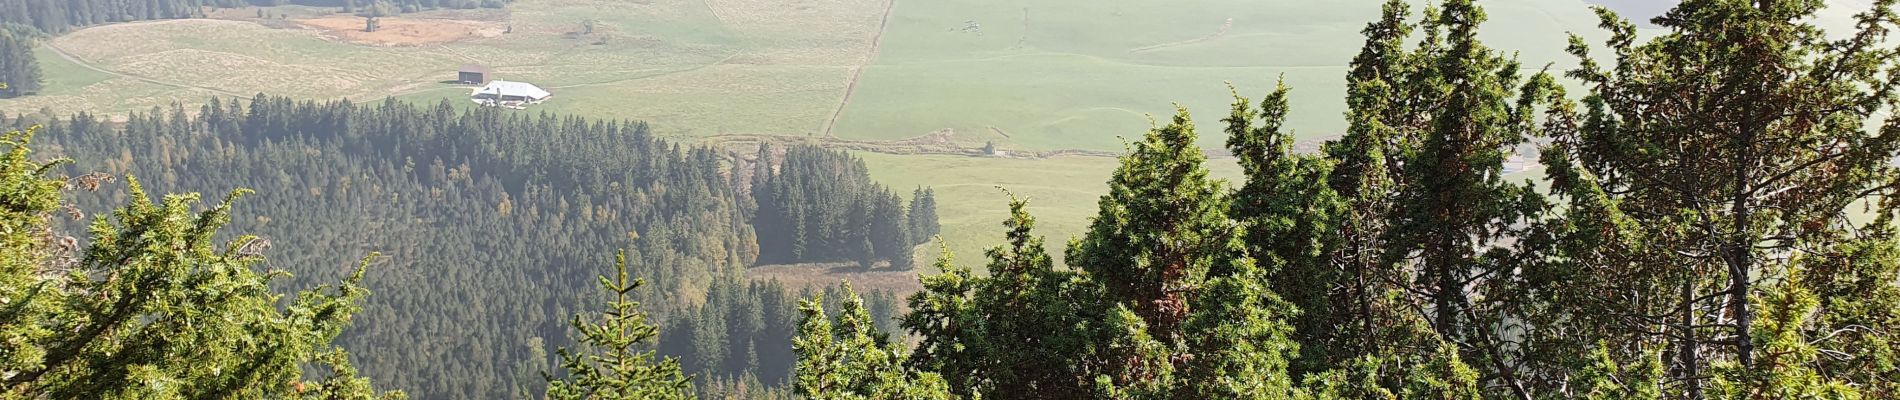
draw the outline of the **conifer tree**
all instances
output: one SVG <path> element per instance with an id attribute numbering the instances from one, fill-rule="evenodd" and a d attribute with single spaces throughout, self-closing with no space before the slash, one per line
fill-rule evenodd
<path id="1" fill-rule="evenodd" d="M 1320 156 L 1292 154 L 1292 134 L 1281 129 L 1289 109 L 1286 98 L 1291 89 L 1282 84 L 1261 102 L 1259 110 L 1250 109 L 1250 100 L 1236 93 L 1232 113 L 1227 119 L 1228 149 L 1238 157 L 1247 180 L 1235 191 L 1231 214 L 1245 226 L 1248 252 L 1260 261 L 1259 277 L 1300 311 L 1293 319 L 1294 336 L 1301 345 L 1301 366 L 1290 370 L 1296 375 L 1329 368 L 1331 362 L 1347 355 L 1332 355 L 1336 351 L 1348 351 L 1339 340 L 1360 326 L 1348 324 L 1352 294 L 1345 270 L 1338 267 L 1332 259 L 1342 242 L 1337 232 L 1344 203 L 1328 183 L 1333 161 Z"/>
<path id="2" fill-rule="evenodd" d="M 1667 32 L 1641 43 L 1633 25 L 1605 9 L 1598 9 L 1613 57 L 1606 66 L 1579 37 L 1570 41 L 1581 66 L 1569 74 L 1589 87 L 1579 112 L 1568 105 L 1554 109 L 1568 119 L 1552 126 L 1557 140 L 1543 156 L 1566 211 L 1544 224 L 1554 257 L 1535 274 L 1550 283 L 1551 320 L 1569 329 L 1538 332 L 1535 337 L 1554 354 L 1601 342 L 1615 362 L 1637 363 L 1652 349 L 1662 349 L 1668 378 L 1657 384 L 1667 398 L 1833 394 L 1837 382 L 1892 394 L 1891 362 L 1892 336 L 1880 329 L 1861 331 L 1834 324 L 1838 316 L 1879 325 L 1889 317 L 1860 310 L 1862 304 L 1892 304 L 1893 284 L 1892 259 L 1885 250 L 1892 239 L 1891 198 L 1897 175 L 1890 161 L 1900 148 L 1900 123 L 1890 118 L 1876 127 L 1868 123 L 1896 105 L 1895 51 L 1886 38 L 1895 25 L 1894 1 L 1882 0 L 1858 15 L 1856 28 L 1833 41 L 1809 22 L 1825 4 L 1820 1 L 1689 0 L 1654 21 Z M 1856 221 L 1847 215 L 1871 202 L 1874 221 Z M 1553 365 L 1550 380 L 1559 381 L 1571 365 Z M 1802 353 L 1836 351 L 1849 357 L 1805 357 Z M 1796 264 L 1811 265 L 1818 273 L 1804 274 Z M 1842 279 L 1877 279 L 1842 286 Z"/>
<path id="3" fill-rule="evenodd" d="M 677 362 L 669 358 L 660 359 L 653 351 L 641 349 L 658 335 L 658 329 L 646 322 L 647 318 L 637 301 L 632 301 L 629 293 L 645 285 L 641 279 L 629 279 L 624 252 L 616 255 L 616 275 L 612 278 L 598 276 L 598 283 L 603 291 L 612 297 L 605 311 L 595 323 L 577 314 L 570 322 L 572 329 L 580 334 L 581 352 L 564 347 L 557 350 L 564 376 L 546 375 L 548 399 L 694 399 L 691 381 L 683 375 Z"/>
<path id="4" fill-rule="evenodd" d="M 1512 107 L 1513 93 L 1521 83 L 1518 64 L 1479 44 L 1476 32 L 1487 16 L 1471 0 L 1449 0 L 1426 22 L 1427 38 L 1440 42 L 1421 51 L 1424 83 L 1439 107 L 1411 111 L 1421 113 L 1432 125 L 1417 133 L 1418 147 L 1404 158 L 1408 185 L 1400 191 L 1388 256 L 1411 265 L 1418 271 L 1418 286 L 1429 293 L 1433 329 L 1457 342 L 1466 343 L 1484 334 L 1472 331 L 1489 322 L 1477 319 L 1479 311 L 1469 298 L 1500 273 L 1501 265 L 1481 251 L 1506 234 L 1509 225 L 1524 218 L 1527 198 L 1535 195 L 1524 185 L 1502 182 L 1502 165 L 1515 146 L 1528 140 L 1528 125 L 1520 118 L 1531 106 Z"/>
<path id="5" fill-rule="evenodd" d="M 938 218 L 936 202 L 934 196 L 934 189 L 930 188 L 919 187 L 914 190 L 908 209 L 908 225 L 911 237 L 917 244 L 922 244 L 939 234 L 941 230 Z"/>
<path id="6" fill-rule="evenodd" d="M 33 39 L 7 29 L 0 29 L 0 84 L 0 98 L 7 98 L 33 94 L 40 91 L 43 83 L 42 73 L 33 50 Z"/>
<path id="7" fill-rule="evenodd" d="M 1140 324 L 1124 309 L 1105 302 L 1101 286 L 1072 271 L 1056 270 L 1042 238 L 1033 234 L 1035 219 L 1026 212 L 1027 200 L 1010 195 L 1011 217 L 1004 221 L 1006 243 L 988 250 L 987 276 L 977 278 L 968 267 L 956 266 L 946 248 L 935 265 L 944 274 L 924 277 L 925 290 L 910 296 L 911 313 L 903 317 L 903 326 L 921 338 L 909 362 L 917 369 L 941 373 L 955 395 L 994 398 L 1019 398 L 1035 396 L 1078 398 L 1100 395 L 1096 380 L 1110 378 L 1127 353 L 1138 350 L 1127 337 L 1140 333 Z"/>
<path id="8" fill-rule="evenodd" d="M 912 239 L 912 228 L 909 227 L 911 219 L 907 218 L 902 200 L 894 194 L 880 188 L 873 196 L 870 208 L 872 217 L 869 235 L 877 258 L 888 260 L 890 268 L 898 270 L 908 270 L 914 268 L 914 251 L 916 243 Z"/>
<path id="9" fill-rule="evenodd" d="M 1273 271 L 1274 279 L 1302 311 L 1295 336 L 1302 348 L 1302 357 L 1293 364 L 1293 375 L 1337 384 L 1341 378 L 1351 382 L 1353 397 L 1392 396 L 1422 355 L 1437 351 L 1439 338 L 1422 320 L 1424 315 L 1408 293 L 1410 271 L 1396 268 L 1385 259 L 1400 188 L 1409 177 L 1402 169 L 1403 157 L 1414 152 L 1425 119 L 1415 111 L 1430 97 L 1420 81 L 1426 70 L 1419 66 L 1425 52 L 1409 50 L 1404 42 L 1415 28 L 1407 21 L 1411 16 L 1407 2 L 1394 0 L 1384 3 L 1380 19 L 1368 24 L 1362 32 L 1366 39 L 1347 76 L 1348 131 L 1342 138 L 1326 143 L 1321 150 L 1331 166 L 1326 189 L 1312 189 L 1307 195 L 1323 199 L 1330 190 L 1338 201 L 1332 251 L 1324 256 L 1328 271 L 1320 272 L 1290 268 Z M 1250 173 L 1248 186 L 1263 178 L 1277 182 L 1285 177 Z M 1247 219 L 1281 216 L 1242 214 Z M 1326 209 L 1314 198 L 1314 211 Z M 1312 297 L 1325 294 L 1325 300 Z"/>
<path id="10" fill-rule="evenodd" d="M 901 349 L 889 340 L 886 334 L 877 330 L 861 298 L 846 281 L 843 286 L 837 315 L 835 319 L 826 315 L 822 295 L 801 302 L 800 311 L 804 313 L 804 319 L 793 345 L 799 356 L 793 386 L 797 395 L 811 399 L 950 399 L 948 388 L 943 379 L 935 373 L 919 372 L 906 368 Z"/>
<path id="11" fill-rule="evenodd" d="M 1101 198 L 1098 212 L 1086 236 L 1069 245 L 1068 260 L 1105 291 L 1104 303 L 1128 317 L 1137 331 L 1116 336 L 1111 342 L 1128 343 L 1105 378 L 1098 380 L 1098 393 L 1105 396 L 1161 397 L 1237 396 L 1270 398 L 1287 396 L 1286 363 L 1298 350 L 1286 337 L 1293 310 L 1262 282 L 1264 276 L 1246 252 L 1243 226 L 1227 216 L 1231 201 L 1225 183 L 1208 178 L 1192 123 L 1186 111 L 1181 109 L 1168 125 L 1154 129 L 1140 142 L 1135 143 L 1111 178 L 1109 193 Z M 1112 313 L 1105 321 L 1118 321 Z"/>
<path id="12" fill-rule="evenodd" d="M 1210 274 L 1218 276 L 1233 274 L 1237 263 L 1249 262 L 1239 244 L 1240 232 L 1226 216 L 1227 200 L 1225 186 L 1209 177 L 1202 163 L 1205 157 L 1195 142 L 1194 127 L 1185 109 L 1179 109 L 1170 124 L 1153 129 L 1142 141 L 1135 143 L 1109 181 L 1110 191 L 1098 201 L 1099 213 L 1092 222 L 1087 234 L 1069 247 L 1067 260 L 1095 280 L 1102 283 L 1116 302 L 1130 309 L 1144 321 L 1151 336 L 1166 343 L 1180 344 L 1185 338 L 1181 327 L 1191 312 L 1191 296 Z"/>

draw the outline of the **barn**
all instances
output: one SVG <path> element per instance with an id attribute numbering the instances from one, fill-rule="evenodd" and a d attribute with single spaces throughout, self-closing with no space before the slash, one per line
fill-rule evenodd
<path id="1" fill-rule="evenodd" d="M 534 85 L 523 82 L 514 82 L 502 80 L 492 80 L 482 87 L 475 89 L 471 95 L 472 100 L 478 103 L 486 105 L 518 108 L 523 105 L 539 103 L 553 97 L 551 93 Z"/>
<path id="2" fill-rule="evenodd" d="M 463 64 L 458 72 L 457 82 L 472 84 L 484 84 L 489 83 L 492 77 L 492 73 L 488 67 L 477 64 Z"/>

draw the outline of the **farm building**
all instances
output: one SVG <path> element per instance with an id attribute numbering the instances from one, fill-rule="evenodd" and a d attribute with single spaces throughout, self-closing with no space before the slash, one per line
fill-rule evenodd
<path id="1" fill-rule="evenodd" d="M 502 80 L 492 80 L 482 87 L 474 90 L 471 95 L 473 101 L 485 105 L 518 108 L 524 105 L 538 103 L 552 97 L 552 94 L 534 85 L 523 82 L 514 82 Z"/>
<path id="2" fill-rule="evenodd" d="M 457 81 L 472 84 L 485 84 L 490 82 L 492 73 L 488 67 L 477 64 L 463 64 L 459 70 Z"/>

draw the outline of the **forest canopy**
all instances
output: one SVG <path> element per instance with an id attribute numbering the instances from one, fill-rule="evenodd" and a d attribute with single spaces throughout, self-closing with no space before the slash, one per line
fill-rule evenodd
<path id="1" fill-rule="evenodd" d="M 75 160 L 58 168 L 69 175 L 139 176 L 146 189 L 163 193 L 220 193 L 243 187 L 253 192 L 233 213 L 226 230 L 258 236 L 272 266 L 294 274 L 273 287 L 291 291 L 345 278 L 345 264 L 376 250 L 384 255 L 361 284 L 375 294 L 336 341 L 349 350 L 366 377 L 419 398 L 490 398 L 540 392 L 540 374 L 550 368 L 554 349 L 569 345 L 567 316 L 600 308 L 591 295 L 594 278 L 616 250 L 625 249 L 635 277 L 651 282 L 637 297 L 663 327 L 661 352 L 682 356 L 687 371 L 705 376 L 778 382 L 789 374 L 794 301 L 800 288 L 743 281 L 742 270 L 760 259 L 756 231 L 780 229 L 770 223 L 755 223 L 748 174 L 760 166 L 737 153 L 671 143 L 653 137 L 645 124 L 511 113 L 493 109 L 458 110 L 446 102 L 427 108 L 393 101 L 366 104 L 301 101 L 262 95 L 244 102 L 215 99 L 190 111 L 182 106 L 131 115 L 123 124 L 82 113 L 54 119 L 39 115 L 0 115 L 0 125 L 42 125 L 36 141 L 46 154 Z M 863 172 L 862 163 L 839 151 L 797 147 L 785 150 L 825 164 L 793 168 L 818 175 L 820 167 Z M 133 199 L 121 186 L 107 186 L 96 192 L 75 193 L 70 200 L 78 210 L 104 210 Z M 811 198 L 846 207 L 857 203 L 858 193 L 815 191 Z M 859 173 L 834 183 L 878 193 L 890 193 Z M 750 363 L 743 347 L 724 357 L 728 340 L 736 347 L 757 341 L 759 360 Z M 887 226 L 907 227 L 904 210 L 892 210 Z M 894 321 L 896 297 L 886 293 L 884 319 Z"/>

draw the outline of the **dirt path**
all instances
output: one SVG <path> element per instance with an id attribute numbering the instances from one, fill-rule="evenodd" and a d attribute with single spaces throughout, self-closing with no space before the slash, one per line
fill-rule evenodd
<path id="1" fill-rule="evenodd" d="M 831 138 L 837 121 L 844 110 L 848 105 L 864 68 L 874 63 L 880 50 L 881 41 L 895 6 L 896 0 L 888 0 L 879 25 L 873 37 L 867 56 L 862 65 L 851 67 L 851 73 L 846 83 L 844 93 L 833 114 L 824 126 L 823 137 Z"/>
<path id="2" fill-rule="evenodd" d="M 45 41 L 45 47 L 59 57 L 80 67 L 117 77 L 135 80 L 157 85 L 192 90 L 198 90 L 231 97 L 246 98 L 250 96 L 217 89 L 187 85 L 169 82 L 107 70 L 93 65 L 71 54 L 60 48 L 51 41 Z"/>

